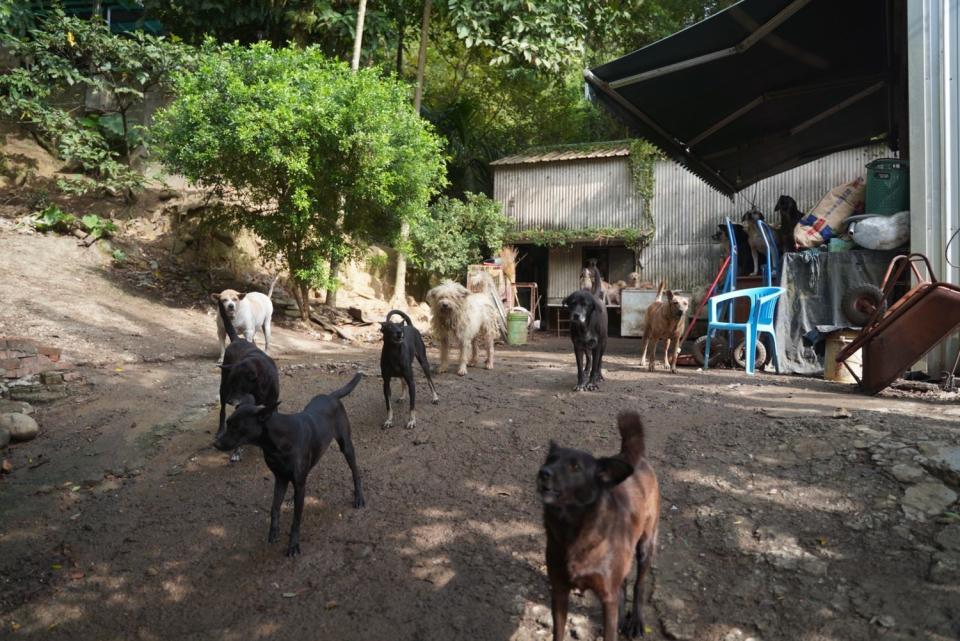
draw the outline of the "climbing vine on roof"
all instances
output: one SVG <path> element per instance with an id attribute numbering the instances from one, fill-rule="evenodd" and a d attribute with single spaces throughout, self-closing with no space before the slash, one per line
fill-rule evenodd
<path id="1" fill-rule="evenodd" d="M 638 229 L 632 228 L 602 228 L 566 229 L 543 229 L 527 230 L 510 232 L 505 240 L 510 243 L 526 243 L 549 247 L 559 247 L 568 246 L 576 243 L 621 242 L 630 247 L 636 247 L 645 246 L 649 232 L 644 229 Z"/>

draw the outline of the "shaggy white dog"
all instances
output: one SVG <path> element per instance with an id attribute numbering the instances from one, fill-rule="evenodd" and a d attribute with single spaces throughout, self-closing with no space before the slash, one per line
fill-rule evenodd
<path id="1" fill-rule="evenodd" d="M 486 293 L 470 293 L 464 286 L 452 281 L 446 280 L 428 292 L 426 299 L 431 308 L 432 316 L 431 326 L 434 338 L 438 340 L 440 345 L 440 362 L 438 373 L 446 373 L 448 366 L 450 342 L 456 342 L 460 349 L 458 376 L 466 375 L 468 362 L 472 366 L 476 366 L 481 341 L 485 341 L 487 353 L 485 369 L 494 369 L 494 341 L 498 333 L 498 315 L 491 299 Z"/>

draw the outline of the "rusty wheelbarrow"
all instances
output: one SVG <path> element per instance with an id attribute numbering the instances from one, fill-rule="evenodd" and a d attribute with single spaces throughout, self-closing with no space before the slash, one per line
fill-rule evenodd
<path id="1" fill-rule="evenodd" d="M 945 338 L 960 328 L 960 287 L 937 280 L 927 257 L 922 254 L 896 256 L 891 262 L 881 286 L 884 302 L 908 265 L 917 281 L 916 285 L 886 310 L 881 303 L 856 338 L 837 355 L 836 361 L 843 364 L 854 375 L 863 393 L 875 395 L 892 383 Z M 862 381 L 845 361 L 862 348 Z M 923 277 L 917 267 L 921 262 L 926 266 L 927 278 Z"/>

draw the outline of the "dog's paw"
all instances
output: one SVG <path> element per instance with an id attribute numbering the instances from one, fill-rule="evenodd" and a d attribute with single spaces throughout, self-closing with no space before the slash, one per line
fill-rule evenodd
<path id="1" fill-rule="evenodd" d="M 358 496 L 354 498 L 353 507 L 356 509 L 360 509 L 365 507 L 365 500 L 362 496 Z"/>
<path id="2" fill-rule="evenodd" d="M 635 639 L 643 637 L 645 633 L 645 626 L 642 618 L 634 616 L 632 612 L 625 617 L 623 622 L 619 627 L 620 633 L 630 639 Z"/>
<path id="3" fill-rule="evenodd" d="M 410 419 L 405 425 L 406 430 L 407 429 L 413 429 L 415 428 L 417 424 L 415 419 Z"/>
<path id="4" fill-rule="evenodd" d="M 436 395 L 433 396 L 431 403 L 434 405 L 439 405 L 440 401 L 438 396 Z"/>
<path id="5" fill-rule="evenodd" d="M 231 454 L 230 459 L 229 459 L 231 463 L 236 463 L 241 461 L 242 459 L 242 454 L 240 450 L 236 450 Z"/>
<path id="6" fill-rule="evenodd" d="M 458 369 L 457 374 L 459 376 L 465 376 L 467 373 L 467 369 L 468 368 L 465 367 Z"/>
<path id="7" fill-rule="evenodd" d="M 388 419 L 384 421 L 382 425 L 382 429 L 389 429 L 393 427 L 393 421 Z"/>
<path id="8" fill-rule="evenodd" d="M 583 384 L 577 384 L 573 389 L 573 391 L 578 392 L 584 391 L 585 387 Z"/>
<path id="9" fill-rule="evenodd" d="M 299 556 L 300 552 L 300 548 L 299 543 L 295 543 L 297 544 L 292 544 L 288 546 L 286 553 L 286 557 L 294 557 Z"/>
<path id="10" fill-rule="evenodd" d="M 597 382 L 591 382 L 586 385 L 585 389 L 588 391 L 599 391 L 600 388 Z"/>
<path id="11" fill-rule="evenodd" d="M 494 368 L 493 364 L 489 363 L 486 363 L 484 367 L 485 369 L 489 370 L 493 370 Z"/>

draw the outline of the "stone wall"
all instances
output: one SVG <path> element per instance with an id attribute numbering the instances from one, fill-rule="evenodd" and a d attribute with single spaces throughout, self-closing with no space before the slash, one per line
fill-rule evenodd
<path id="1" fill-rule="evenodd" d="M 54 369 L 58 369 L 61 353 L 59 348 L 41 345 L 32 340 L 23 338 L 0 338 L 0 378 L 9 379 L 17 379 Z"/>

